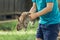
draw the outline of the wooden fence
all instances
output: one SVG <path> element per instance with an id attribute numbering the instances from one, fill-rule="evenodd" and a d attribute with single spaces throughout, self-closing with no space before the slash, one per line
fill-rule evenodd
<path id="1" fill-rule="evenodd" d="M 31 9 L 32 4 L 31 0 L 0 0 L 0 19 L 4 18 L 2 19 L 4 19 L 15 16 L 15 14 L 25 11 L 29 11 L 30 7 Z M 58 0 L 59 4 L 59 10 L 60 8 L 60 0 Z"/>
<path id="2" fill-rule="evenodd" d="M 30 9 L 32 4 L 31 0 L 0 0 L 0 19 L 4 18 L 2 19 L 11 18 L 13 17 L 11 16 L 15 16 L 15 14 L 25 11 L 29 11 L 29 9 Z"/>

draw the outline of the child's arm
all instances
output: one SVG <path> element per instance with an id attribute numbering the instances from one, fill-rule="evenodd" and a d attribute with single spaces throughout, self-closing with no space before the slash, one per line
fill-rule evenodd
<path id="1" fill-rule="evenodd" d="M 29 12 L 32 13 L 36 12 L 36 4 L 34 2 L 33 5 L 30 10 Z"/>
<path id="2" fill-rule="evenodd" d="M 49 12 L 51 12 L 53 8 L 54 3 L 47 3 L 47 5 L 44 9 L 39 12 L 37 12 L 38 14 L 37 15 L 38 17 L 48 13 Z"/>
<path id="3" fill-rule="evenodd" d="M 32 20 L 38 17 L 48 13 L 49 12 L 51 12 L 53 8 L 54 3 L 47 3 L 47 6 L 42 10 L 36 13 L 29 15 L 31 19 Z"/>
<path id="4" fill-rule="evenodd" d="M 60 0 L 58 0 L 58 5 L 60 11 Z"/>

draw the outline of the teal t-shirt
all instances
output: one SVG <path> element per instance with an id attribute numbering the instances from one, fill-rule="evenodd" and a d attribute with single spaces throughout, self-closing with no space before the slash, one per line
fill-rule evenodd
<path id="1" fill-rule="evenodd" d="M 39 23 L 42 24 L 53 24 L 60 23 L 60 15 L 58 7 L 58 1 L 56 0 L 32 0 L 32 2 L 35 2 L 37 7 L 37 10 L 38 12 L 45 8 L 47 5 L 47 3 L 51 2 L 54 3 L 52 11 L 44 15 L 40 16 L 40 18 Z"/>

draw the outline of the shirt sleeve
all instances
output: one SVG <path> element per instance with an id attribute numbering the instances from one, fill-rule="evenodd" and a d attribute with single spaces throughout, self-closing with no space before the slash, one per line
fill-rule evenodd
<path id="1" fill-rule="evenodd" d="M 36 2 L 36 0 L 32 0 L 32 2 Z"/>
<path id="2" fill-rule="evenodd" d="M 54 2 L 54 0 L 46 0 L 47 3 L 52 2 Z"/>

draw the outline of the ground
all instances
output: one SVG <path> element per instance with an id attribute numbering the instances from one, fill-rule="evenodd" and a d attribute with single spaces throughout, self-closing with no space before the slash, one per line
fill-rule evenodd
<path id="1" fill-rule="evenodd" d="M 28 26 L 27 31 L 24 31 L 23 29 L 19 31 L 16 31 L 16 29 L 10 31 L 6 31 L 0 30 L 0 40 L 35 40 L 36 36 L 36 32 L 38 25 L 38 21 L 36 21 L 33 28 L 32 28 L 30 24 Z M 15 25 L 17 22 L 17 20 L 9 20 L 5 21 L 0 21 L 0 27 L 1 27 L 5 26 L 3 27 L 7 26 L 9 27 L 13 26 L 11 27 L 15 26 Z M 59 38 L 60 38 L 59 36 L 58 39 Z M 3 25 L 2 26 L 2 24 L 3 24 Z M 60 39 L 59 39 L 59 40 L 60 40 Z"/>

